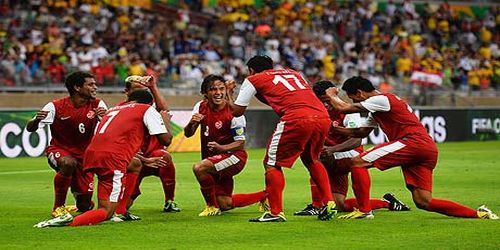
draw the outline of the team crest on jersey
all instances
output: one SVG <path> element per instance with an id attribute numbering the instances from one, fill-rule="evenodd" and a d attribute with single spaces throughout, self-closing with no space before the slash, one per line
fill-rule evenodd
<path id="1" fill-rule="evenodd" d="M 95 112 L 91 110 L 91 111 L 88 112 L 86 116 L 90 119 L 94 118 L 95 116 Z"/>
<path id="2" fill-rule="evenodd" d="M 222 121 L 218 121 L 215 123 L 215 127 L 218 129 L 221 129 L 223 124 Z"/>

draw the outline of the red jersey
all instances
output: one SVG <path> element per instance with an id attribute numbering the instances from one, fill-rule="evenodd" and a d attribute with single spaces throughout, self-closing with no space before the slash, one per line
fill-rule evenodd
<path id="1" fill-rule="evenodd" d="M 94 110 L 98 107 L 107 108 L 103 101 L 99 99 L 95 99 L 90 101 L 85 105 L 81 107 L 75 108 L 71 102 L 70 96 L 55 100 L 45 105 L 42 109 L 44 111 L 50 111 L 46 118 L 41 121 L 39 126 L 42 127 L 47 124 L 50 125 L 51 139 L 50 144 L 61 148 L 67 151 L 77 158 L 82 159 L 84 152 L 91 140 L 98 121 Z"/>
<path id="2" fill-rule="evenodd" d="M 370 113 L 366 121 L 370 127 L 377 124 L 386 135 L 389 141 L 393 141 L 405 138 L 410 136 L 415 139 L 430 141 L 432 142 L 432 138 L 428 134 L 426 129 L 420 122 L 409 105 L 397 96 L 391 93 L 384 93 L 369 98 L 359 104 L 366 108 Z"/>
<path id="3" fill-rule="evenodd" d="M 233 117 L 228 104 L 222 110 L 212 110 L 209 106 L 207 101 L 203 100 L 195 105 L 193 109 L 193 113 L 199 113 L 205 116 L 201 121 L 200 125 L 201 127 L 201 146 L 202 160 L 214 155 L 220 154 L 220 152 L 213 152 L 209 150 L 207 146 L 208 142 L 217 142 L 218 144 L 225 145 L 233 142 L 236 140 L 245 140 L 245 133 L 246 121 L 244 116 L 237 117 Z"/>
<path id="4" fill-rule="evenodd" d="M 296 71 L 289 69 L 279 69 L 277 70 L 267 70 L 248 77 L 244 81 L 241 88 L 240 93 L 235 103 L 240 106 L 247 106 L 250 102 L 251 97 L 255 95 L 260 100 L 264 103 L 270 105 L 273 110 L 281 117 L 281 120 L 291 120 L 314 116 L 324 118 L 328 117 L 327 110 L 311 89 L 307 81 Z"/>
<path id="5" fill-rule="evenodd" d="M 87 150 L 92 151 L 108 152 L 116 158 L 129 162 L 139 150 L 143 142 L 146 135 L 153 135 L 167 133 L 167 131 L 160 115 L 154 108 L 147 104 L 131 103 L 111 108 L 106 112 L 96 130 L 96 133 L 91 142 Z"/>
<path id="6" fill-rule="evenodd" d="M 141 148 L 142 153 L 143 152 L 145 157 L 148 157 L 150 153 L 159 149 L 165 149 L 165 147 L 161 144 L 160 143 L 156 137 L 157 136 L 148 136 L 148 134 L 144 141 L 144 143 Z M 122 101 L 115 105 L 118 106 L 123 105 L 127 103 L 126 101 Z"/>
<path id="7" fill-rule="evenodd" d="M 343 127 L 348 128 L 358 128 L 360 124 L 361 120 L 359 113 L 347 114 L 342 113 L 334 109 L 329 110 L 330 119 L 335 126 Z M 325 141 L 325 146 L 332 146 L 340 144 L 348 140 L 349 137 L 338 134 L 333 131 L 333 128 L 331 128 Z M 363 148 L 360 144 L 360 146 L 354 149 L 352 149 L 359 153 L 363 152 Z"/>

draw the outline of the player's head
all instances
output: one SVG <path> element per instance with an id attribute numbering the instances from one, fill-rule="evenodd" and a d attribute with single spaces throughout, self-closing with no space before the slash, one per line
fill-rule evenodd
<path id="1" fill-rule="evenodd" d="M 225 94 L 226 90 L 225 85 L 225 81 L 223 77 L 219 75 L 209 74 L 211 75 L 206 76 L 203 81 L 201 85 L 201 93 L 209 103 L 217 105 L 223 104 L 225 101 Z"/>
<path id="2" fill-rule="evenodd" d="M 132 92 L 136 90 L 142 89 L 146 89 L 148 88 L 141 84 L 140 85 L 139 79 L 143 77 L 139 76 L 135 76 L 134 75 L 127 77 L 125 80 L 125 93 L 128 95 Z"/>
<path id="3" fill-rule="evenodd" d="M 330 104 L 330 100 L 328 96 L 326 95 L 326 91 L 328 88 L 335 87 L 335 86 L 331 81 L 323 80 L 322 81 L 316 82 L 313 87 L 313 91 L 318 98 L 319 98 L 328 110 L 332 109 L 331 105 Z"/>
<path id="4" fill-rule="evenodd" d="M 372 92 L 375 91 L 375 88 L 369 80 L 365 78 L 359 76 L 355 76 L 350 78 L 345 81 L 342 87 L 342 91 L 343 90 L 347 93 L 348 97 L 354 101 L 354 102 L 358 102 L 366 100 L 369 96 L 367 94 Z"/>
<path id="5" fill-rule="evenodd" d="M 138 103 L 147 104 L 151 105 L 153 102 L 153 97 L 149 91 L 144 89 L 138 89 L 140 90 L 136 90 L 129 93 L 128 97 L 127 102 L 134 102 Z"/>
<path id="6" fill-rule="evenodd" d="M 257 55 L 251 58 L 248 60 L 247 65 L 249 71 L 249 75 L 252 75 L 256 73 L 259 73 L 266 70 L 273 69 L 273 62 L 271 58 L 265 55 Z"/>
<path id="7" fill-rule="evenodd" d="M 87 98 L 96 98 L 97 88 L 96 83 L 94 75 L 87 72 L 80 71 L 76 71 L 71 73 L 66 76 L 65 81 L 65 85 L 67 89 L 70 96 L 77 94 Z"/>

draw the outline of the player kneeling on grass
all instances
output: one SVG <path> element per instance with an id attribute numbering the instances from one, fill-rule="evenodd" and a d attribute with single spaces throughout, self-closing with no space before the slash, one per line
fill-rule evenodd
<path id="1" fill-rule="evenodd" d="M 221 76 L 215 75 L 209 75 L 203 81 L 201 87 L 201 92 L 204 96 L 204 100 L 200 101 L 194 106 L 192 118 L 184 129 L 184 133 L 186 137 L 191 137 L 195 132 L 197 128 L 201 125 L 201 151 L 203 160 L 197 163 L 193 167 L 193 171 L 200 185 L 200 189 L 206 203 L 206 207 L 198 216 L 211 216 L 220 215 L 222 211 L 228 210 L 237 207 L 242 207 L 262 201 L 262 207 L 268 194 L 264 191 L 245 194 L 232 194 L 234 186 L 233 177 L 242 171 L 247 160 L 247 154 L 244 149 L 245 141 L 245 133 L 246 121 L 244 116 L 234 117 L 231 112 L 225 98 L 226 90 L 224 80 Z"/>
<path id="2" fill-rule="evenodd" d="M 338 211 L 343 212 L 351 212 L 358 206 L 355 198 L 346 199 L 348 187 L 348 176 L 350 171 L 351 163 L 350 158 L 358 155 L 364 151 L 361 145 L 361 138 L 352 138 L 338 134 L 331 129 L 325 141 L 324 148 L 320 155 L 320 159 L 326 169 L 328 174 L 332 192 Z M 316 95 L 323 103 L 327 109 L 333 125 L 341 127 L 352 128 L 358 128 L 361 120 L 360 113 L 344 114 L 332 108 L 328 96 L 326 96 L 325 90 L 335 85 L 329 81 L 321 81 L 314 84 L 313 90 Z M 319 215 L 321 208 L 326 204 L 323 204 L 321 194 L 311 177 L 310 181 L 311 189 L 312 203 L 306 206 L 303 210 L 295 212 L 294 215 L 302 216 Z M 393 194 L 388 193 L 384 195 L 384 199 L 371 199 L 370 202 L 372 209 L 385 208 L 395 211 L 406 211 L 410 208 L 397 199 Z M 366 216 L 373 217 L 371 213 Z"/>
<path id="3" fill-rule="evenodd" d="M 50 220 L 40 222 L 33 226 L 40 228 L 58 226 L 77 226 L 97 224 L 110 218 L 113 214 L 122 196 L 126 179 L 125 174 L 128 165 L 143 143 L 145 134 L 155 135 L 161 144 L 168 146 L 172 138 L 170 127 L 170 115 L 165 111 L 159 112 L 149 105 L 153 98 L 149 92 L 140 89 L 130 95 L 126 104 L 110 108 L 104 115 L 89 146 L 85 152 L 84 158 L 83 169 L 98 175 L 98 189 L 99 209 L 88 211 L 74 218 L 68 213 Z"/>
<path id="4" fill-rule="evenodd" d="M 337 96 L 338 91 L 335 87 L 327 89 L 326 93 L 329 97 L 331 106 L 343 113 L 350 113 L 369 112 L 368 117 L 359 128 L 351 128 L 333 127 L 334 132 L 345 136 L 362 138 L 367 136 L 377 126 L 387 135 L 388 142 L 377 145 L 372 149 L 364 152 L 357 156 L 352 158 L 353 164 L 351 171 L 354 192 L 359 209 L 339 218 L 347 219 L 366 218 L 371 212 L 372 208 L 370 204 L 370 187 L 371 183 L 368 168 L 373 167 L 384 170 L 401 165 L 407 188 L 411 191 L 413 200 L 418 208 L 450 216 L 470 218 L 498 219 L 497 215 L 483 205 L 476 210 L 448 200 L 432 198 L 432 175 L 437 162 L 438 153 L 436 145 L 407 103 L 394 94 L 388 93 L 382 93 L 376 90 L 370 81 L 361 77 L 352 77 L 344 82 L 342 88 L 354 103 L 346 103 Z"/>

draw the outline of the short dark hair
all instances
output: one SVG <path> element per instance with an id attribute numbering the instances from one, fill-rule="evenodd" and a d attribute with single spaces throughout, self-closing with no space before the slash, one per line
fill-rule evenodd
<path id="1" fill-rule="evenodd" d="M 322 81 L 316 82 L 313 87 L 313 90 L 316 96 L 318 96 L 318 97 L 326 94 L 326 89 L 327 89 L 331 87 L 335 87 L 335 86 L 331 81 L 323 80 Z"/>
<path id="2" fill-rule="evenodd" d="M 248 60 L 247 64 L 248 68 L 252 69 L 257 73 L 261 72 L 266 70 L 273 69 L 273 63 L 272 59 L 268 56 L 264 55 L 257 55 Z"/>
<path id="3" fill-rule="evenodd" d="M 138 103 L 146 104 L 150 104 L 150 106 L 153 102 L 153 97 L 149 91 L 144 89 L 139 89 L 141 90 L 136 90 L 130 93 L 127 100 L 128 102 L 132 101 L 136 101 Z"/>
<path id="4" fill-rule="evenodd" d="M 82 87 L 85 82 L 85 78 L 96 78 L 91 74 L 87 72 L 81 71 L 77 71 L 71 73 L 66 76 L 65 81 L 65 85 L 71 97 L 74 93 L 75 95 L 75 91 L 74 86 Z"/>
<path id="5" fill-rule="evenodd" d="M 365 78 L 359 76 L 355 76 L 350 78 L 345 81 L 342 87 L 342 91 L 343 90 L 348 94 L 356 94 L 357 91 L 360 90 L 367 92 L 370 92 L 375 90 L 375 88 L 369 80 Z"/>
<path id="6" fill-rule="evenodd" d="M 201 91 L 200 89 L 201 94 L 205 95 L 208 91 L 214 82 L 218 80 L 222 82 L 224 82 L 225 81 L 223 77 L 219 75 L 211 74 L 204 78 L 202 83 L 201 86 Z"/>

